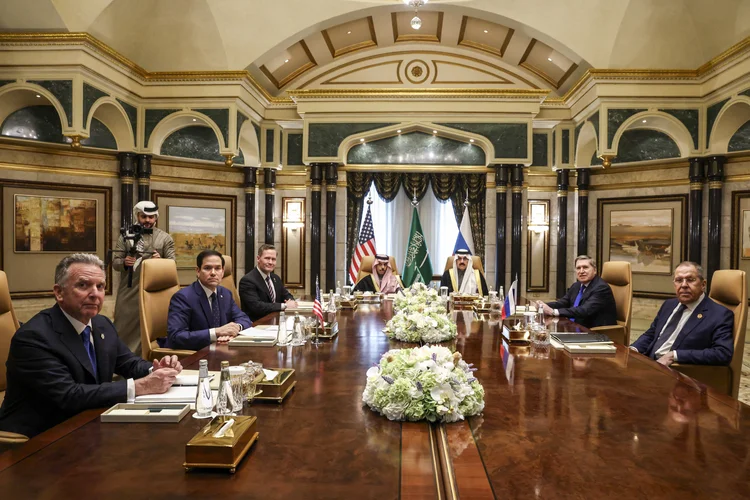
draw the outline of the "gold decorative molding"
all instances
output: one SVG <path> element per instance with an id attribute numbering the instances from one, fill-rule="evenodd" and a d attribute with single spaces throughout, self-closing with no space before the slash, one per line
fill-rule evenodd
<path id="1" fill-rule="evenodd" d="M 691 182 L 690 185 L 690 190 L 693 191 L 702 191 L 703 189 L 703 183 L 701 182 Z"/>
<path id="2" fill-rule="evenodd" d="M 368 16 L 367 19 L 371 39 L 337 49 L 334 46 L 327 29 L 323 29 L 321 32 L 327 47 L 333 58 L 370 47 L 375 47 L 378 45 L 372 16 Z"/>
<path id="3" fill-rule="evenodd" d="M 61 145 L 50 143 L 44 143 L 44 146 L 39 146 L 37 141 L 33 141 L 36 144 L 30 144 L 32 141 L 18 139 L 12 139 L 8 137 L 0 137 L 0 149 L 28 152 L 33 153 L 50 154 L 62 156 L 70 156 L 89 159 L 116 161 L 117 157 L 117 151 L 109 153 L 89 151 L 83 148 L 77 151 L 72 151 L 68 145 Z"/>
<path id="4" fill-rule="evenodd" d="M 340 165 L 337 170 L 345 172 L 352 171 L 366 171 L 370 172 L 375 171 L 404 172 L 432 172 L 445 169 L 450 170 L 454 173 L 488 173 L 492 171 L 484 166 L 468 166 L 446 165 L 414 165 L 392 164 L 360 164 L 356 165 Z"/>
<path id="5" fill-rule="evenodd" d="M 131 177 L 120 177 L 120 183 L 126 185 L 133 185 L 134 183 L 134 179 Z"/>
<path id="6" fill-rule="evenodd" d="M 392 20 L 392 24 L 394 43 L 411 42 L 433 42 L 440 43 L 442 38 L 443 15 L 443 11 L 437 12 L 438 16 L 436 31 L 435 35 L 417 34 L 400 34 L 398 28 L 398 16 L 401 12 L 392 12 L 391 16 Z"/>
<path id="7" fill-rule="evenodd" d="M 723 187 L 723 182 L 721 181 L 710 181 L 708 184 L 709 189 L 722 189 Z"/>
<path id="8" fill-rule="evenodd" d="M 151 182 L 150 178 L 138 178 L 138 184 L 141 185 L 145 186 L 149 186 Z"/>
<path id="9" fill-rule="evenodd" d="M 472 83 L 481 84 L 487 84 L 493 82 L 479 81 L 475 82 L 467 81 L 456 81 L 446 80 L 438 81 L 438 75 L 439 69 L 438 64 L 450 65 L 464 68 L 481 73 L 486 74 L 498 79 L 498 84 L 513 84 L 513 82 L 501 76 L 495 74 L 483 69 L 455 62 L 442 60 L 433 59 L 434 76 L 430 84 L 474 84 Z"/>
<path id="10" fill-rule="evenodd" d="M 350 70 L 331 78 L 328 80 L 321 82 L 321 85 L 354 85 L 377 84 L 404 84 L 400 74 L 400 69 L 403 61 L 392 60 L 394 61 L 386 61 L 368 65 Z M 396 76 L 396 81 L 385 81 L 353 82 L 336 82 L 336 80 L 345 76 L 375 67 L 390 65 L 396 64 L 395 74 Z"/>
<path id="11" fill-rule="evenodd" d="M 275 195 L 275 188 L 273 187 L 266 187 L 265 184 L 262 188 L 265 192 L 266 196 L 273 195 Z"/>
<path id="12" fill-rule="evenodd" d="M 29 164 L 20 165 L 16 164 L 0 162 L 0 170 L 8 170 L 34 172 L 42 172 L 50 174 L 68 175 L 94 177 L 119 179 L 119 173 L 112 171 L 102 171 L 60 167 L 54 167 L 45 165 Z M 128 178 L 132 182 L 132 178 Z"/>
<path id="13" fill-rule="evenodd" d="M 496 185 L 496 187 L 495 189 L 497 193 L 507 193 L 507 186 L 505 185 Z"/>
<path id="14" fill-rule="evenodd" d="M 321 186 L 318 184 L 314 184 L 310 186 L 312 192 L 321 192 Z"/>
<path id="15" fill-rule="evenodd" d="M 620 183 L 593 185 L 589 187 L 590 191 L 622 190 L 627 189 L 640 189 L 658 187 L 689 186 L 689 179 L 677 179 L 675 180 L 649 181 L 645 182 Z"/>
<path id="16" fill-rule="evenodd" d="M 515 30 L 503 25 L 508 31 L 500 49 L 478 42 L 473 41 L 465 38 L 465 31 L 469 16 L 463 16 L 459 33 L 458 42 L 458 46 L 466 46 L 471 48 L 489 53 L 501 58 L 503 57 L 512 37 L 514 36 Z"/>
<path id="17" fill-rule="evenodd" d="M 587 197 L 589 196 L 589 190 L 581 189 L 577 189 L 578 196 Z"/>
<path id="18" fill-rule="evenodd" d="M 424 61 L 420 59 L 415 59 L 408 62 L 405 69 L 405 75 L 408 81 L 413 84 L 420 84 L 425 82 L 430 77 L 430 66 Z M 420 65 L 425 67 L 423 69 Z"/>
<path id="19" fill-rule="evenodd" d="M 152 183 L 157 182 L 167 183 L 171 188 L 176 184 L 182 184 L 197 185 L 213 187 L 244 188 L 243 183 L 241 182 L 235 182 L 211 179 L 197 179 L 180 177 L 156 175 L 151 176 Z"/>
<path id="20" fill-rule="evenodd" d="M 523 186 L 512 186 L 511 190 L 512 194 L 515 194 L 522 193 L 524 188 Z"/>
<path id="21" fill-rule="evenodd" d="M 558 198 L 562 198 L 567 197 L 569 193 L 568 190 L 557 190 L 557 196 Z"/>
<path id="22" fill-rule="evenodd" d="M 289 90 L 288 93 L 292 99 L 296 100 L 304 98 L 322 99 L 359 98 L 434 98 L 471 99 L 501 98 L 510 99 L 537 99 L 542 100 L 551 91 L 544 89 L 481 89 L 467 88 L 445 89 L 414 89 L 388 88 L 376 89 L 307 89 Z"/>
<path id="23" fill-rule="evenodd" d="M 257 187 L 255 186 L 253 187 L 245 187 L 244 192 L 247 194 L 255 194 L 257 189 Z"/>

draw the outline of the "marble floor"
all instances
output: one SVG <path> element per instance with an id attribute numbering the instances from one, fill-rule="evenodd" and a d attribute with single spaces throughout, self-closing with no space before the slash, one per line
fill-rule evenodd
<path id="1" fill-rule="evenodd" d="M 744 403 L 750 405 L 750 321 L 746 334 L 746 340 L 743 359 L 743 365 L 738 399 Z M 633 318 L 631 329 L 631 342 L 638 338 L 650 325 L 650 321 Z"/>

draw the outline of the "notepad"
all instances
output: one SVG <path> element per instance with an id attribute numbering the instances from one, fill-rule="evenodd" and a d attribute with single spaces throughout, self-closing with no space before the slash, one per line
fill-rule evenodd
<path id="1" fill-rule="evenodd" d="M 199 379 L 199 370 L 182 370 L 179 375 L 176 376 L 176 379 L 173 385 L 178 386 L 197 386 Z M 219 372 L 209 372 L 209 380 L 212 380 L 221 373 Z"/>
<path id="2" fill-rule="evenodd" d="M 313 302 L 303 301 L 297 301 L 297 308 L 287 307 L 286 311 L 291 311 L 300 310 L 298 311 L 307 310 L 312 310 L 313 308 Z"/>
<path id="3" fill-rule="evenodd" d="M 196 398 L 196 386 L 172 386 L 164 394 L 153 394 L 137 396 L 134 401 L 137 403 L 193 403 Z M 218 391 L 213 391 L 214 402 L 218 396 Z"/>
<path id="4" fill-rule="evenodd" d="M 596 344 L 580 344 L 566 343 L 564 346 L 565 350 L 574 354 L 596 354 L 615 353 L 617 349 L 613 344 L 606 344 L 602 343 Z"/>
<path id="5" fill-rule="evenodd" d="M 238 333 L 238 336 L 258 340 L 275 340 L 278 334 L 278 325 L 267 325 L 273 327 L 270 328 L 251 327 L 243 330 Z"/>
<path id="6" fill-rule="evenodd" d="M 555 333 L 551 336 L 563 344 L 614 344 L 606 334 L 590 333 Z"/>

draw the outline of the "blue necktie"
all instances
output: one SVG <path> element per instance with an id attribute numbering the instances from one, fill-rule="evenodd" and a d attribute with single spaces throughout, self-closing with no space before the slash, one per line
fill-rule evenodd
<path id="1" fill-rule="evenodd" d="M 215 328 L 222 326 L 221 323 L 220 313 L 218 303 L 216 292 L 211 293 L 211 298 L 212 322 L 212 327 Z"/>
<path id="2" fill-rule="evenodd" d="M 91 328 L 87 325 L 81 333 L 84 347 L 86 351 L 92 366 L 94 375 L 98 383 L 98 374 L 96 358 L 94 347 L 90 337 L 91 335 Z"/>
<path id="3" fill-rule="evenodd" d="M 574 302 L 573 307 L 578 307 L 581 301 L 583 293 L 584 293 L 586 286 L 587 285 L 581 285 L 581 286 Z M 572 318 L 569 318 L 571 322 L 575 322 L 575 318 L 571 317 Z"/>
<path id="4" fill-rule="evenodd" d="M 680 304 L 672 316 L 669 322 L 658 337 L 650 356 L 652 359 L 656 359 L 656 353 L 662 346 L 673 334 L 682 318 L 684 312 L 687 308 L 685 304 Z"/>

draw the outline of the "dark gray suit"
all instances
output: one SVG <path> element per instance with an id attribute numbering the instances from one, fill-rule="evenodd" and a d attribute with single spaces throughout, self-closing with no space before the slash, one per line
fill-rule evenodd
<path id="1" fill-rule="evenodd" d="M 280 277 L 274 273 L 270 273 L 271 280 L 274 287 L 275 297 L 275 301 L 271 301 L 269 290 L 259 270 L 256 266 L 240 280 L 239 287 L 239 293 L 241 301 L 241 308 L 244 313 L 248 315 L 251 320 L 255 321 L 273 312 L 281 311 L 281 304 L 288 300 L 295 300 L 291 294 L 285 287 Z"/>
<path id="2" fill-rule="evenodd" d="M 553 309 L 558 309 L 560 316 L 575 318 L 576 323 L 589 328 L 601 326 L 617 325 L 617 313 L 615 299 L 610 286 L 597 274 L 589 283 L 582 295 L 581 301 L 578 306 L 574 306 L 575 300 L 581 287 L 581 283 L 577 281 L 567 291 L 564 297 L 547 304 Z"/>

